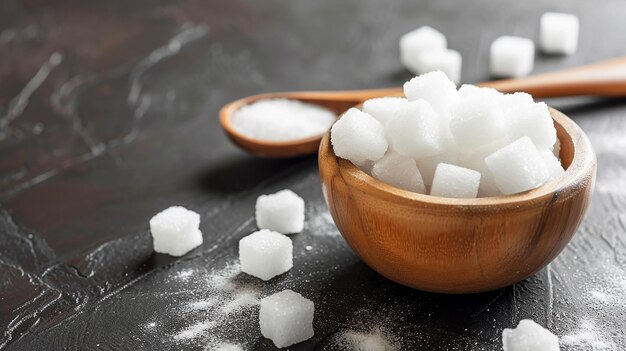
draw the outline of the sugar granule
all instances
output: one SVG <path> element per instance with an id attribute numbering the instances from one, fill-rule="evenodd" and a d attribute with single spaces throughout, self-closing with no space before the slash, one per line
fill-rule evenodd
<path id="1" fill-rule="evenodd" d="M 341 345 L 355 351 L 393 351 L 400 350 L 400 347 L 393 336 L 387 335 L 381 328 L 375 328 L 370 331 L 365 333 L 352 330 L 349 330 L 341 334 L 339 342 Z"/>
<path id="2" fill-rule="evenodd" d="M 583 319 L 580 324 L 579 328 L 575 332 L 561 337 L 561 344 L 573 347 L 575 349 L 600 351 L 598 350 L 616 350 L 615 345 L 611 342 L 606 340 L 598 328 L 591 319 Z"/>
<path id="3" fill-rule="evenodd" d="M 337 118 L 334 112 L 316 105 L 305 103 L 296 100 L 280 99 L 269 99 L 258 101 L 243 107 L 236 111 L 232 118 L 232 124 L 236 131 L 249 137 L 260 140 L 279 141 L 297 140 L 322 134 L 327 131 Z"/>
<path id="4" fill-rule="evenodd" d="M 174 337 L 175 340 L 180 340 L 191 339 L 196 338 L 202 335 L 217 324 L 215 321 L 205 321 L 194 324 L 178 333 Z"/>

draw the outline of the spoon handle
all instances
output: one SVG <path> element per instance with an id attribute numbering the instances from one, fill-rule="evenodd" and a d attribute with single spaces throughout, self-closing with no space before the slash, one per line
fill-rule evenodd
<path id="1" fill-rule="evenodd" d="M 502 92 L 524 91 L 536 98 L 558 97 L 588 95 L 599 96 L 626 96 L 626 57 L 619 58 L 564 70 L 530 76 L 522 78 L 492 81 L 477 84 L 481 86 L 494 88 Z"/>

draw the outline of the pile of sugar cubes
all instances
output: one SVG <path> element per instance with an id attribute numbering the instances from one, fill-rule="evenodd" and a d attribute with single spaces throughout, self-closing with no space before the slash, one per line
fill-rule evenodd
<path id="1" fill-rule="evenodd" d="M 288 99 L 263 99 L 242 107 L 234 113 L 231 121 L 234 129 L 238 132 L 253 139 L 278 142 L 302 139 L 319 135 L 325 133 L 335 121 L 337 117 L 335 113 L 321 106 Z"/>
<path id="2" fill-rule="evenodd" d="M 256 223 L 260 230 L 253 233 L 239 240 L 239 256 L 242 272 L 266 281 L 286 272 L 293 267 L 293 247 L 291 239 L 284 234 L 293 234 L 301 232 L 304 226 L 305 212 L 305 205 L 304 200 L 292 191 L 286 189 L 273 194 L 259 196 L 256 203 L 255 210 Z M 284 290 L 261 300 L 259 318 L 260 328 L 263 336 L 272 340 L 277 347 L 285 347 L 311 338 L 314 334 L 313 327 L 314 303 L 301 295 L 290 290 Z"/>
<path id="3" fill-rule="evenodd" d="M 351 108 L 331 127 L 331 141 L 335 155 L 348 160 L 375 178 L 401 189 L 436 196 L 460 198 L 469 198 L 517 193 L 532 189 L 560 176 L 564 171 L 558 158 L 559 145 L 555 128 L 547 106 L 542 102 L 536 103 L 530 95 L 524 93 L 502 94 L 492 89 L 463 84 L 457 91 L 456 85 L 441 71 L 434 71 L 414 78 L 403 85 L 406 98 L 398 97 L 375 98 L 364 102 L 362 110 Z"/>
<path id="4" fill-rule="evenodd" d="M 503 351 L 560 351 L 559 338 L 555 335 L 535 322 L 529 319 L 524 319 L 519 322 L 517 328 L 511 329 L 505 328 L 502 334 Z"/>
<path id="5" fill-rule="evenodd" d="M 460 81 L 462 58 L 459 52 L 447 48 L 447 39 L 442 33 L 428 26 L 423 26 L 402 36 L 400 40 L 400 59 L 405 68 L 416 74 L 421 74 L 436 70 L 440 70 L 456 83 Z M 535 45 L 531 39 L 505 35 L 494 40 L 490 47 L 490 73 L 496 77 L 519 77 L 529 75 L 534 67 Z M 542 15 L 540 21 L 540 32 L 539 43 L 542 50 L 545 54 L 568 55 L 572 54 L 577 50 L 579 30 L 579 20 L 577 16 L 570 14 L 547 12 Z"/>

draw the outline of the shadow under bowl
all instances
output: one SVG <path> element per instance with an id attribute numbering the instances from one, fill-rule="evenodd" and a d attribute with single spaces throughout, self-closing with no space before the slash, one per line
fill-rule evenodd
<path id="1" fill-rule="evenodd" d="M 510 285 L 526 278 L 543 268 L 557 256 L 573 236 L 582 220 L 589 204 L 595 183 L 596 171 L 596 157 L 587 136 L 571 119 L 554 109 L 550 109 L 560 143 L 560 159 L 566 171 L 561 177 L 532 190 L 511 195 L 470 199 L 442 198 L 405 191 L 384 183 L 363 172 L 349 161 L 335 156 L 330 141 L 330 132 L 323 137 L 318 154 L 320 175 L 324 196 L 337 228 L 353 250 L 374 270 L 397 283 L 424 291 L 447 293 L 471 293 L 489 291 Z"/>

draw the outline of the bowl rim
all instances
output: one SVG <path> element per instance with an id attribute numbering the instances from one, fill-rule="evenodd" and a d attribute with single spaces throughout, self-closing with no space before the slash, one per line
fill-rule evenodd
<path id="1" fill-rule="evenodd" d="M 592 177 L 596 158 L 589 139 L 577 124 L 561 112 L 549 106 L 551 118 L 564 130 L 563 136 L 567 137 L 572 145 L 574 153 L 572 160 L 562 176 L 533 189 L 523 192 L 507 195 L 473 198 L 449 198 L 417 193 L 395 187 L 376 179 L 363 171 L 349 161 L 335 155 L 330 142 L 330 129 L 323 137 L 318 153 L 320 169 L 329 161 L 323 158 L 332 157 L 345 180 L 347 185 L 376 196 L 387 196 L 390 200 L 416 206 L 432 208 L 434 206 L 448 210 L 452 207 L 464 208 L 475 210 L 487 209 L 492 210 L 494 206 L 505 208 L 520 207 L 522 203 L 526 206 L 532 204 L 540 205 L 548 200 L 552 201 L 573 196 L 580 187 L 581 180 Z M 559 138 L 562 146 L 563 141 Z"/>

